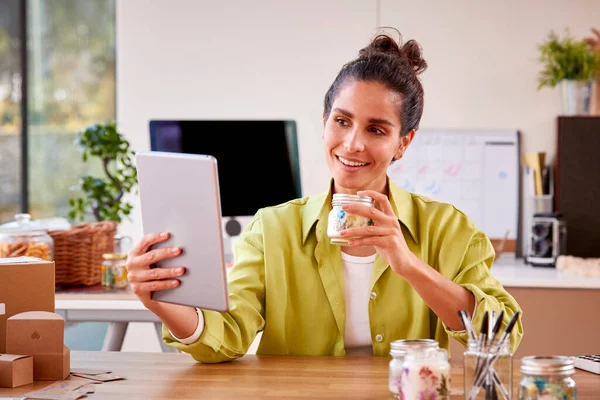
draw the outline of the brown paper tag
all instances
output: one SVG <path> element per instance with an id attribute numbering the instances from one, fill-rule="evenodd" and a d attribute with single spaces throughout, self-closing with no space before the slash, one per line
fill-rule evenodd
<path id="1" fill-rule="evenodd" d="M 93 393 L 95 389 L 94 385 L 89 383 L 89 381 L 81 378 L 72 378 L 62 381 L 58 381 L 42 389 L 25 394 L 25 399 L 38 400 L 76 400 L 88 393 Z"/>
<path id="2" fill-rule="evenodd" d="M 97 375 L 111 373 L 111 371 L 107 370 L 101 370 L 82 368 L 79 368 L 75 369 L 71 369 L 71 374 L 80 375 L 78 374 L 89 375 Z"/>
<path id="3" fill-rule="evenodd" d="M 95 381 L 100 382 L 106 382 L 120 380 L 126 379 L 111 373 L 107 373 L 92 375 L 75 373 L 71 373 L 71 375 L 78 377 Z"/>

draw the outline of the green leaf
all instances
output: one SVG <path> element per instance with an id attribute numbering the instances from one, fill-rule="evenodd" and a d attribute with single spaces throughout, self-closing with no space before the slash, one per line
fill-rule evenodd
<path id="1" fill-rule="evenodd" d="M 583 40 L 577 40 L 566 30 L 564 38 L 561 38 L 552 30 L 545 41 L 538 45 L 539 55 L 539 60 L 542 66 L 538 78 L 538 90 L 545 86 L 554 87 L 563 80 L 569 80 L 586 81 L 594 79 L 600 71 L 600 55 Z"/>
<path id="2" fill-rule="evenodd" d="M 80 178 L 79 185 L 75 187 L 84 193 L 84 197 L 73 201 L 69 201 L 71 208 L 70 214 L 71 218 L 82 217 L 86 214 L 95 213 L 100 220 L 112 220 L 120 222 L 123 216 L 129 215 L 132 205 L 122 203 L 123 195 L 133 192 L 136 188 L 137 182 L 137 172 L 131 158 L 135 153 L 130 150 L 130 144 L 117 130 L 116 122 L 111 121 L 106 123 L 100 123 L 92 125 L 79 132 L 74 144 L 82 154 L 82 161 L 87 162 L 90 157 L 95 157 L 105 168 L 105 177 L 99 177 L 85 176 Z"/>

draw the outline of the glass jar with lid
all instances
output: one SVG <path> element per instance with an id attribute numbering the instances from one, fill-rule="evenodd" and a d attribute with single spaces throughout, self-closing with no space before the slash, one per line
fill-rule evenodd
<path id="1" fill-rule="evenodd" d="M 125 289 L 128 285 L 126 264 L 127 256 L 128 255 L 116 253 L 107 253 L 102 255 L 103 260 L 101 268 L 101 278 L 102 286 L 106 289 Z"/>
<path id="2" fill-rule="evenodd" d="M 407 350 L 402 365 L 402 378 L 400 399 L 425 399 L 448 400 L 450 397 L 450 367 L 447 350 L 439 348 L 413 348 Z"/>
<path id="3" fill-rule="evenodd" d="M 43 226 L 31 220 L 31 214 L 20 213 L 15 215 L 15 221 L 0 225 L 0 258 L 17 257 L 25 256 L 38 258 L 49 261 L 53 261 L 54 241 Z"/>
<path id="4" fill-rule="evenodd" d="M 519 388 L 519 400 L 571 400 L 576 399 L 577 393 L 576 384 L 572 377 L 575 372 L 574 363 L 572 358 L 564 356 L 531 356 L 525 357 L 521 360 L 521 371 L 522 377 Z"/>
<path id="5" fill-rule="evenodd" d="M 355 214 L 351 214 L 342 209 L 342 205 L 353 203 L 366 205 L 370 207 L 374 207 L 374 200 L 369 196 L 362 196 L 347 194 L 333 194 L 332 199 L 332 209 L 328 216 L 328 222 L 327 233 L 331 243 L 339 245 L 347 245 L 351 238 L 341 237 L 340 232 L 346 229 L 363 226 L 369 226 L 374 223 L 371 219 Z"/>
<path id="6" fill-rule="evenodd" d="M 392 358 L 389 364 L 389 389 L 395 398 L 400 398 L 402 381 L 403 363 L 406 355 L 409 350 L 415 350 L 438 349 L 439 345 L 437 341 L 432 339 L 404 339 L 391 342 L 390 347 L 390 354 Z"/>
<path id="7" fill-rule="evenodd" d="M 467 349 L 464 353 L 463 361 L 464 365 L 464 390 L 465 394 L 470 394 L 481 374 L 485 363 L 494 360 L 489 367 L 485 376 L 476 390 L 476 394 L 473 393 L 473 399 L 488 399 L 493 398 L 512 399 L 512 392 L 513 372 L 512 365 L 513 355 L 511 350 L 509 341 L 504 342 L 500 348 L 495 351 L 483 351 L 480 347 L 480 343 L 473 340 L 469 340 Z"/>

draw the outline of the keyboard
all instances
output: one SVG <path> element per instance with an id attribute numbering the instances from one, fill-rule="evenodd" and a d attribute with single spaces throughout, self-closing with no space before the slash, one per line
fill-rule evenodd
<path id="1" fill-rule="evenodd" d="M 600 355 L 588 355 L 584 356 L 578 356 L 574 358 L 574 366 L 577 368 L 597 374 L 600 374 Z"/>

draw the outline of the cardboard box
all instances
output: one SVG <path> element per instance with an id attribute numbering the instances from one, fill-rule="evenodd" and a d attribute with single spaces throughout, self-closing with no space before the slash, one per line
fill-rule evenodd
<path id="1" fill-rule="evenodd" d="M 0 354 L 0 387 L 7 388 L 13 388 L 29 384 L 33 382 L 33 356 L 23 355 Z"/>
<path id="2" fill-rule="evenodd" d="M 55 313 L 39 311 L 32 311 L 18 314 L 9 318 L 7 322 L 6 344 L 7 352 L 18 354 L 24 354 L 33 356 L 34 374 L 34 380 L 64 380 L 70 375 L 70 351 L 64 344 L 64 319 L 59 315 Z"/>
<path id="3" fill-rule="evenodd" d="M 49 380 L 54 381 L 63 380 L 70 376 L 70 350 L 67 346 L 63 345 L 63 348 L 60 353 L 52 354 L 37 354 L 33 355 L 34 369 L 34 380 L 39 381 Z"/>
<path id="4" fill-rule="evenodd" d="M 28 311 L 42 311 L 55 312 L 55 297 L 54 263 L 29 257 L 18 257 L 16 258 L 0 258 L 0 353 L 6 353 L 6 320 L 16 314 Z"/>

